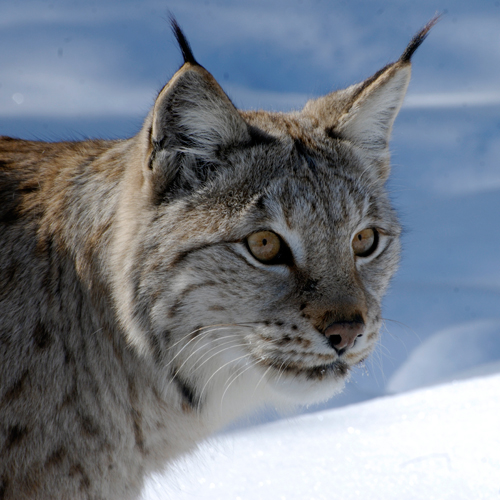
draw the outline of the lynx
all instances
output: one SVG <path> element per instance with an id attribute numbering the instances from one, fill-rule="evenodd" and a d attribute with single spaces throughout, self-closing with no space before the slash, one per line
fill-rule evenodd
<path id="1" fill-rule="evenodd" d="M 384 187 L 390 171 L 388 140 L 410 78 L 410 58 L 437 20 L 433 20 L 414 37 L 402 56 L 365 81 L 308 102 L 301 111 L 282 113 L 237 110 L 210 73 L 198 64 L 182 31 L 173 19 L 172 26 L 185 62 L 160 92 L 138 135 L 127 140 L 48 143 L 0 137 L 0 499 L 133 499 L 139 496 L 145 477 L 195 447 L 200 440 L 237 418 L 263 405 L 284 407 L 322 401 L 340 392 L 351 368 L 368 356 L 378 338 L 381 321 L 380 301 L 398 264 L 400 227 Z"/>

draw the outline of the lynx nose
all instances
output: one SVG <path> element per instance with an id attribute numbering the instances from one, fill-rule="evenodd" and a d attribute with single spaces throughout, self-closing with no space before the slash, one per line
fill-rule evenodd
<path id="1" fill-rule="evenodd" d="M 342 322 L 336 322 L 329 325 L 324 332 L 325 335 L 331 347 L 335 349 L 339 355 L 343 354 L 348 349 L 354 346 L 357 338 L 363 336 L 364 327 L 364 323 L 360 321 L 346 321 Z"/>

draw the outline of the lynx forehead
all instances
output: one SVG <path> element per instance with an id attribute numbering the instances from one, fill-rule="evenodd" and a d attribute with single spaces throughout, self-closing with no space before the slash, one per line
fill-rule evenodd
<path id="1" fill-rule="evenodd" d="M 160 93 L 140 132 L 129 140 L 46 143 L 0 137 L 0 499 L 98 498 L 137 499 L 146 475 L 164 466 L 215 430 L 266 403 L 280 407 L 321 401 L 340 391 L 351 368 L 368 356 L 377 339 L 381 323 L 380 302 L 398 263 L 400 228 L 384 187 L 389 174 L 389 136 L 410 79 L 410 58 L 437 19 L 416 35 L 400 59 L 361 83 L 308 102 L 301 111 L 282 113 L 237 110 L 210 73 L 198 64 L 185 37 L 175 21 L 171 22 L 185 62 Z"/>

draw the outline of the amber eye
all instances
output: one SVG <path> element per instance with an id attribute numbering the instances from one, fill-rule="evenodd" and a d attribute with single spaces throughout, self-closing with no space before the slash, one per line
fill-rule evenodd
<path id="1" fill-rule="evenodd" d="M 283 245 L 279 236 L 271 231 L 260 231 L 250 235 L 247 239 L 247 244 L 250 251 L 256 259 L 264 263 L 270 263 L 274 261 L 279 257 Z"/>
<path id="2" fill-rule="evenodd" d="M 352 241 L 352 247 L 355 255 L 361 257 L 366 257 L 372 254 L 376 250 L 378 243 L 378 233 L 375 229 L 367 228 L 357 233 L 354 237 Z"/>

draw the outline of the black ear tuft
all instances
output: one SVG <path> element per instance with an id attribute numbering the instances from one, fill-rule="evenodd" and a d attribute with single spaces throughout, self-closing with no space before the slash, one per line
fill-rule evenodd
<path id="1" fill-rule="evenodd" d="M 170 21 L 173 32 L 180 47 L 184 59 L 184 63 L 190 63 L 194 65 L 199 65 L 194 56 L 190 45 L 187 39 L 178 24 L 174 16 L 170 12 Z"/>
<path id="2" fill-rule="evenodd" d="M 400 61 L 405 63 L 409 62 L 413 54 L 426 38 L 429 32 L 435 24 L 440 20 L 441 14 L 436 14 L 424 27 L 420 32 L 415 35 L 400 58 Z"/>

